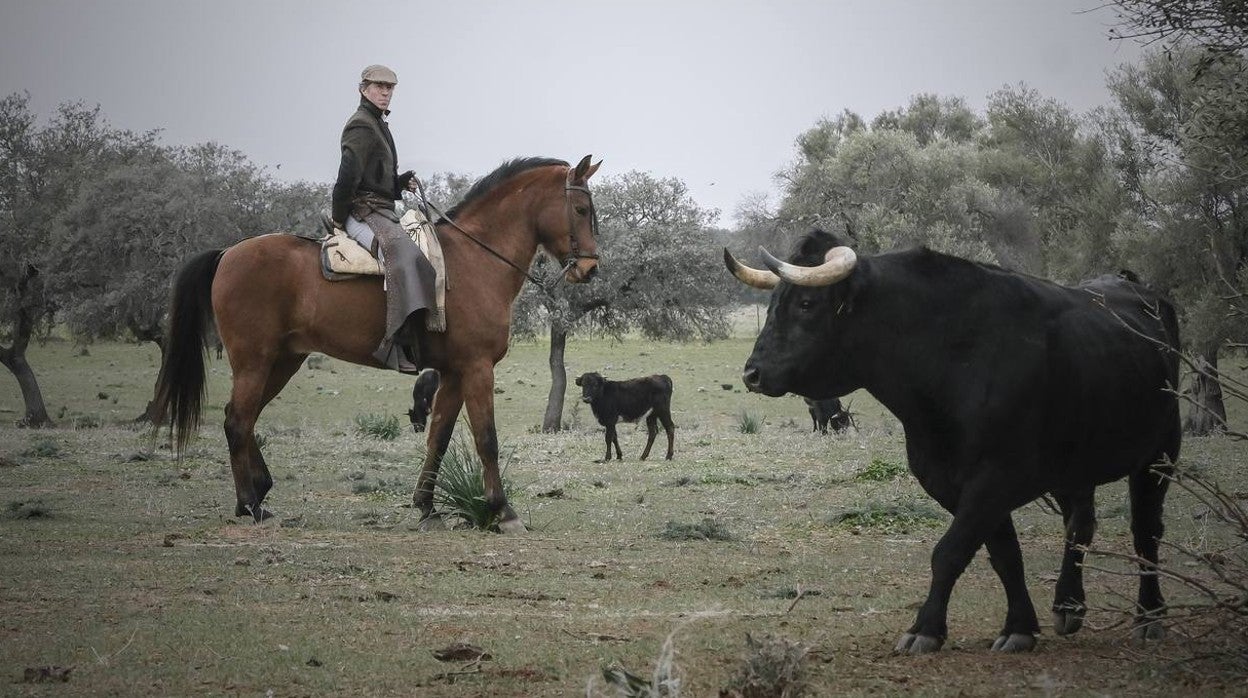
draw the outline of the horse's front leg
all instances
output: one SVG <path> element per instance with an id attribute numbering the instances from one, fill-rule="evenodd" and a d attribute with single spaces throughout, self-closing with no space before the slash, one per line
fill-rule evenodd
<path id="1" fill-rule="evenodd" d="M 458 375 L 447 372 L 442 374 L 440 385 L 435 397 L 429 419 L 427 430 L 426 455 L 413 500 L 414 507 L 421 512 L 422 521 L 434 521 L 434 499 L 433 494 L 441 462 L 450 444 L 456 422 L 463 403 L 462 387 Z"/>
<path id="2" fill-rule="evenodd" d="M 500 530 L 504 533 L 522 533 L 526 531 L 526 527 L 508 503 L 504 492 L 498 464 L 498 446 L 494 415 L 493 395 L 494 381 L 493 364 L 482 363 L 472 367 L 463 378 L 463 400 L 466 405 L 477 452 L 483 467 L 485 502 L 498 519 Z"/>

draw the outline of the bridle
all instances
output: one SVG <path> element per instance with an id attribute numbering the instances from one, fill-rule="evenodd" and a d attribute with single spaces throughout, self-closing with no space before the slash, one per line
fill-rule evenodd
<path id="1" fill-rule="evenodd" d="M 570 166 L 565 182 L 565 206 L 569 225 L 570 253 L 561 260 L 563 276 L 576 264 L 579 259 L 590 259 L 597 260 L 601 257 L 597 254 L 589 254 L 581 252 L 576 236 L 576 211 L 571 202 L 570 191 L 580 191 L 585 193 L 589 202 L 589 212 L 591 231 L 591 236 L 596 240 L 598 236 L 598 219 L 592 193 L 587 186 L 572 184 L 574 171 Z"/>
<path id="2" fill-rule="evenodd" d="M 427 213 L 432 212 L 456 230 L 490 254 L 518 271 L 528 280 L 550 295 L 554 286 L 562 280 L 579 259 L 599 259 L 600 255 L 581 252 L 576 236 L 575 215 L 575 208 L 571 203 L 570 191 L 583 191 L 588 198 L 591 227 L 591 235 L 596 239 L 598 235 L 598 220 L 592 194 L 587 186 L 572 184 L 573 169 L 569 167 L 564 189 L 565 193 L 565 206 L 569 225 L 570 253 L 561 260 L 562 268 L 560 274 L 548 283 L 541 281 L 524 269 L 477 238 L 455 222 L 452 218 L 427 199 L 422 183 L 416 179 L 422 205 L 427 209 L 426 217 L 433 220 Z"/>

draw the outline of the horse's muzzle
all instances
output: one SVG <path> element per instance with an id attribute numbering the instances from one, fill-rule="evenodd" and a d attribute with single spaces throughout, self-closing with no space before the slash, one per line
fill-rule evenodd
<path id="1" fill-rule="evenodd" d="M 567 268 L 564 279 L 570 283 L 586 283 L 590 281 L 599 274 L 598 263 L 597 259 L 589 258 L 581 258 Z"/>

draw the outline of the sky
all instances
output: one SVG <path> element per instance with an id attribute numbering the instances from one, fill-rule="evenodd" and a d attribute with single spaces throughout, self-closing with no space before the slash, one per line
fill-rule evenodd
<path id="1" fill-rule="evenodd" d="M 0 96 L 26 90 L 34 110 L 45 117 L 64 101 L 98 104 L 112 126 L 142 132 L 160 128 L 162 142 L 172 145 L 214 141 L 239 150 L 277 179 L 332 183 L 337 172 L 341 127 L 358 103 L 358 75 L 366 64 L 388 64 L 400 77 L 389 117 L 402 170 L 483 175 L 513 156 L 549 156 L 575 162 L 588 152 L 604 161 L 598 178 L 635 170 L 682 180 L 700 206 L 720 210 L 720 225 L 731 226 L 742 198 L 760 193 L 779 198 L 774 175 L 794 159 L 796 137 L 822 119 L 850 109 L 866 117 L 903 106 L 918 92 L 962 97 L 977 111 L 998 88 L 1023 83 L 1081 113 L 1109 102 L 1106 72 L 1140 57 L 1140 46 L 1106 38 L 1115 16 L 1097 0 L 453 0 L 355 3 L 314 0 L 0 0 Z"/>

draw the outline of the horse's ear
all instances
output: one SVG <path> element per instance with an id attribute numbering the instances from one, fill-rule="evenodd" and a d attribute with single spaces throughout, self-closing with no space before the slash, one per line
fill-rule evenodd
<path id="1" fill-rule="evenodd" d="M 591 166 L 588 170 L 585 175 L 585 179 L 587 180 L 595 174 L 598 170 L 602 163 L 602 160 L 600 160 Z"/>
<path id="2" fill-rule="evenodd" d="M 574 169 L 573 178 L 574 181 L 583 181 L 588 175 L 586 174 L 589 169 L 592 158 L 592 153 L 583 157 Z"/>

